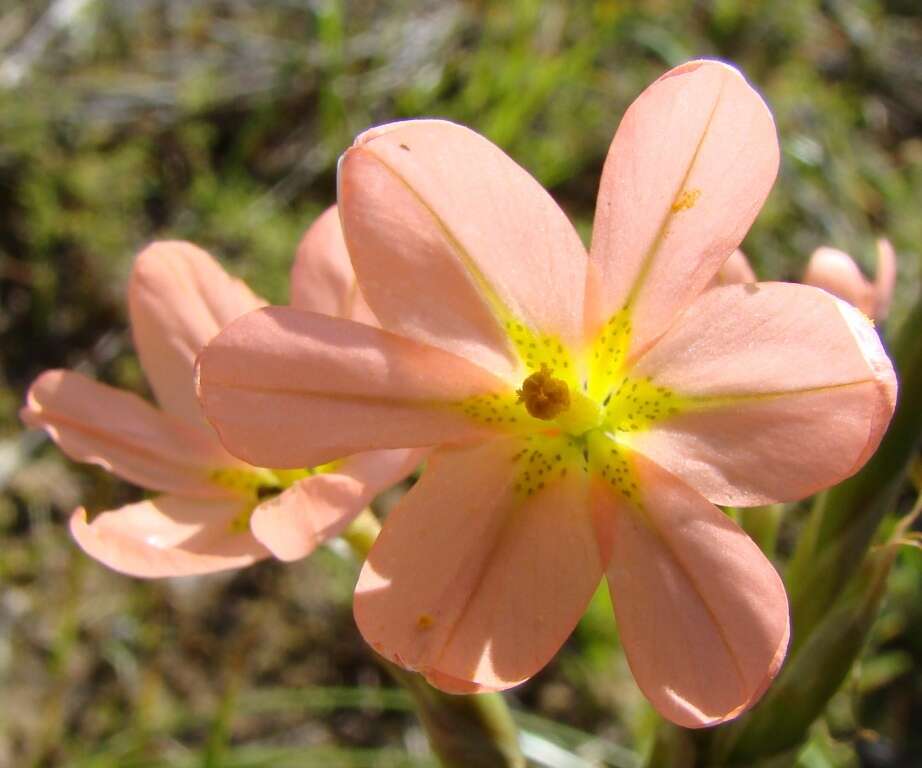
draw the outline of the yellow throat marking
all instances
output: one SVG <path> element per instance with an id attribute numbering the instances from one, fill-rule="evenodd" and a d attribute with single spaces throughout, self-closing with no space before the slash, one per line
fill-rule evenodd
<path id="1" fill-rule="evenodd" d="M 573 475 L 590 475 L 605 481 L 626 503 L 641 507 L 643 502 L 634 466 L 631 445 L 635 434 L 697 406 L 694 398 L 683 397 L 649 377 L 634 375 L 627 360 L 632 332 L 631 307 L 626 305 L 606 322 L 580 358 L 576 356 L 555 336 L 538 333 L 516 318 L 507 319 L 503 325 L 525 371 L 519 388 L 470 397 L 458 404 L 467 417 L 523 439 L 519 449 L 510 455 L 516 495 L 523 500 L 552 484 Z"/>

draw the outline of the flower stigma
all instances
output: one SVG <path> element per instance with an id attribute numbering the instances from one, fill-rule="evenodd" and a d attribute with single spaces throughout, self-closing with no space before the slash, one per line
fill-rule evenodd
<path id="1" fill-rule="evenodd" d="M 526 409 L 531 416 L 543 420 L 551 420 L 570 408 L 570 394 L 566 382 L 551 375 L 552 371 L 543 363 L 538 371 L 531 374 L 524 380 L 521 389 L 517 390 L 518 402 L 524 403 Z"/>

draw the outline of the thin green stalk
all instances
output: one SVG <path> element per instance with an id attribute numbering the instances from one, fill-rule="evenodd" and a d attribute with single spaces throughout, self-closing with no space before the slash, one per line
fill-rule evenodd
<path id="1" fill-rule="evenodd" d="M 871 551 L 839 597 L 827 611 L 798 654 L 788 659 L 778 678 L 754 710 L 712 733 L 694 766 L 736 766 L 748 768 L 764 760 L 797 748 L 806 736 L 811 724 L 823 713 L 829 700 L 839 688 L 863 649 L 886 590 L 887 578 L 900 544 L 892 541 Z"/>
<path id="2" fill-rule="evenodd" d="M 384 667 L 391 677 L 410 694 L 433 751 L 445 768 L 523 768 L 526 764 L 519 746 L 517 730 L 507 706 L 501 695 L 494 693 L 467 695 L 451 695 L 434 688 L 421 676 L 398 667 L 376 655 L 376 659 Z M 359 559 L 365 559 L 380 530 L 380 523 L 370 510 L 365 510 L 342 535 Z"/>
<path id="3" fill-rule="evenodd" d="M 365 508 L 359 515 L 346 529 L 342 534 L 342 538 L 347 542 L 358 560 L 364 562 L 381 529 L 381 525 L 371 509 Z"/>
<path id="4" fill-rule="evenodd" d="M 737 518 L 740 525 L 757 544 L 769 559 L 774 558 L 776 550 L 778 533 L 785 507 L 781 504 L 771 504 L 771 505 L 743 508 L 737 509 Z"/>

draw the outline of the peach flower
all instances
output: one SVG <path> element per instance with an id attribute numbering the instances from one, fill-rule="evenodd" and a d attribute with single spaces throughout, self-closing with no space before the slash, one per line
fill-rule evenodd
<path id="1" fill-rule="evenodd" d="M 590 254 L 565 216 L 537 182 L 492 143 L 464 127 L 431 119 L 380 126 L 361 135 L 339 163 L 339 202 L 345 237 L 362 292 L 385 330 L 289 308 L 264 308 L 229 325 L 200 356 L 200 393 L 206 413 L 230 451 L 249 461 L 283 467 L 322 462 L 348 451 L 435 445 L 423 477 L 390 513 L 359 577 L 353 610 L 361 633 L 378 652 L 449 692 L 500 690 L 523 682 L 544 666 L 570 634 L 603 576 L 608 578 L 623 646 L 637 683 L 663 716 L 688 727 L 709 726 L 740 714 L 761 696 L 781 665 L 789 638 L 788 606 L 781 578 L 756 545 L 716 505 L 754 505 L 801 498 L 854 473 L 874 451 L 893 411 L 896 384 L 891 365 L 867 319 L 844 302 L 809 286 L 769 283 L 704 290 L 757 215 L 778 171 L 778 143 L 771 113 L 738 71 L 722 63 L 699 60 L 670 71 L 649 87 L 624 115 L 604 167 Z"/>
<path id="2" fill-rule="evenodd" d="M 156 577 L 203 573 L 244 566 L 271 554 L 286 560 L 304 557 L 320 543 L 339 533 L 379 491 L 406 476 L 419 461 L 418 451 L 372 451 L 309 470 L 279 471 L 248 465 L 227 454 L 203 417 L 194 391 L 194 359 L 206 342 L 233 319 L 265 304 L 241 281 L 231 278 L 207 253 L 186 242 L 164 242 L 151 245 L 136 258 L 127 294 L 135 346 L 162 411 L 133 394 L 104 385 L 72 371 L 47 370 L 32 384 L 20 416 L 28 425 L 45 429 L 61 449 L 73 459 L 97 464 L 124 479 L 162 495 L 94 516 L 91 522 L 81 507 L 69 522 L 73 536 L 87 553 L 110 567 L 135 576 Z M 304 237 L 293 272 L 292 301 L 295 306 L 365 321 L 372 316 L 357 290 L 334 209 L 319 219 Z"/>
<path id="3" fill-rule="evenodd" d="M 730 255 L 720 268 L 712 280 L 711 285 L 716 286 L 740 283 L 757 283 L 757 278 L 745 254 L 738 247 Z"/>
<path id="4" fill-rule="evenodd" d="M 849 302 L 874 321 L 883 322 L 888 314 L 895 285 L 897 266 L 894 249 L 888 239 L 880 238 L 877 242 L 877 264 L 876 277 L 873 283 L 866 279 L 852 257 L 840 250 L 824 246 L 816 249 L 809 260 L 803 279 L 803 283 L 821 288 Z M 746 256 L 738 248 L 728 258 L 713 280 L 712 285 L 723 285 L 737 283 L 755 283 L 757 279 Z"/>
<path id="5" fill-rule="evenodd" d="M 854 305 L 870 318 L 881 323 L 888 315 L 896 278 L 896 257 L 892 246 L 888 240 L 882 238 L 877 240 L 877 255 L 876 276 L 873 284 L 866 279 L 852 258 L 844 252 L 830 247 L 820 247 L 811 255 L 803 279 L 804 283 L 822 288 Z"/>

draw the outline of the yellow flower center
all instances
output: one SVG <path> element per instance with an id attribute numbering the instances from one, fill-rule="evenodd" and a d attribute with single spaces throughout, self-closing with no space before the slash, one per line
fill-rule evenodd
<path id="1" fill-rule="evenodd" d="M 470 397 L 457 404 L 463 413 L 474 420 L 504 432 L 521 435 L 522 442 L 510 457 L 515 478 L 513 488 L 524 499 L 575 473 L 594 475 L 607 483 L 630 504 L 643 504 L 632 462 L 632 447 L 636 434 L 698 406 L 693 399 L 686 398 L 646 376 L 634 373 L 627 358 L 632 330 L 630 307 L 626 306 L 609 318 L 593 341 L 584 350 L 572 350 L 553 335 L 536 333 L 519 319 L 510 317 L 504 325 L 513 348 L 527 372 L 519 388 Z M 696 197 L 692 192 L 682 202 L 683 207 L 693 205 Z"/>
<path id="2" fill-rule="evenodd" d="M 529 415 L 543 421 L 553 421 L 555 426 L 569 435 L 579 436 L 601 425 L 604 415 L 602 407 L 578 389 L 571 389 L 565 380 L 554 376 L 554 371 L 545 364 L 541 364 L 541 368 L 524 379 L 521 389 L 516 390 L 517 402 L 523 404 Z"/>

